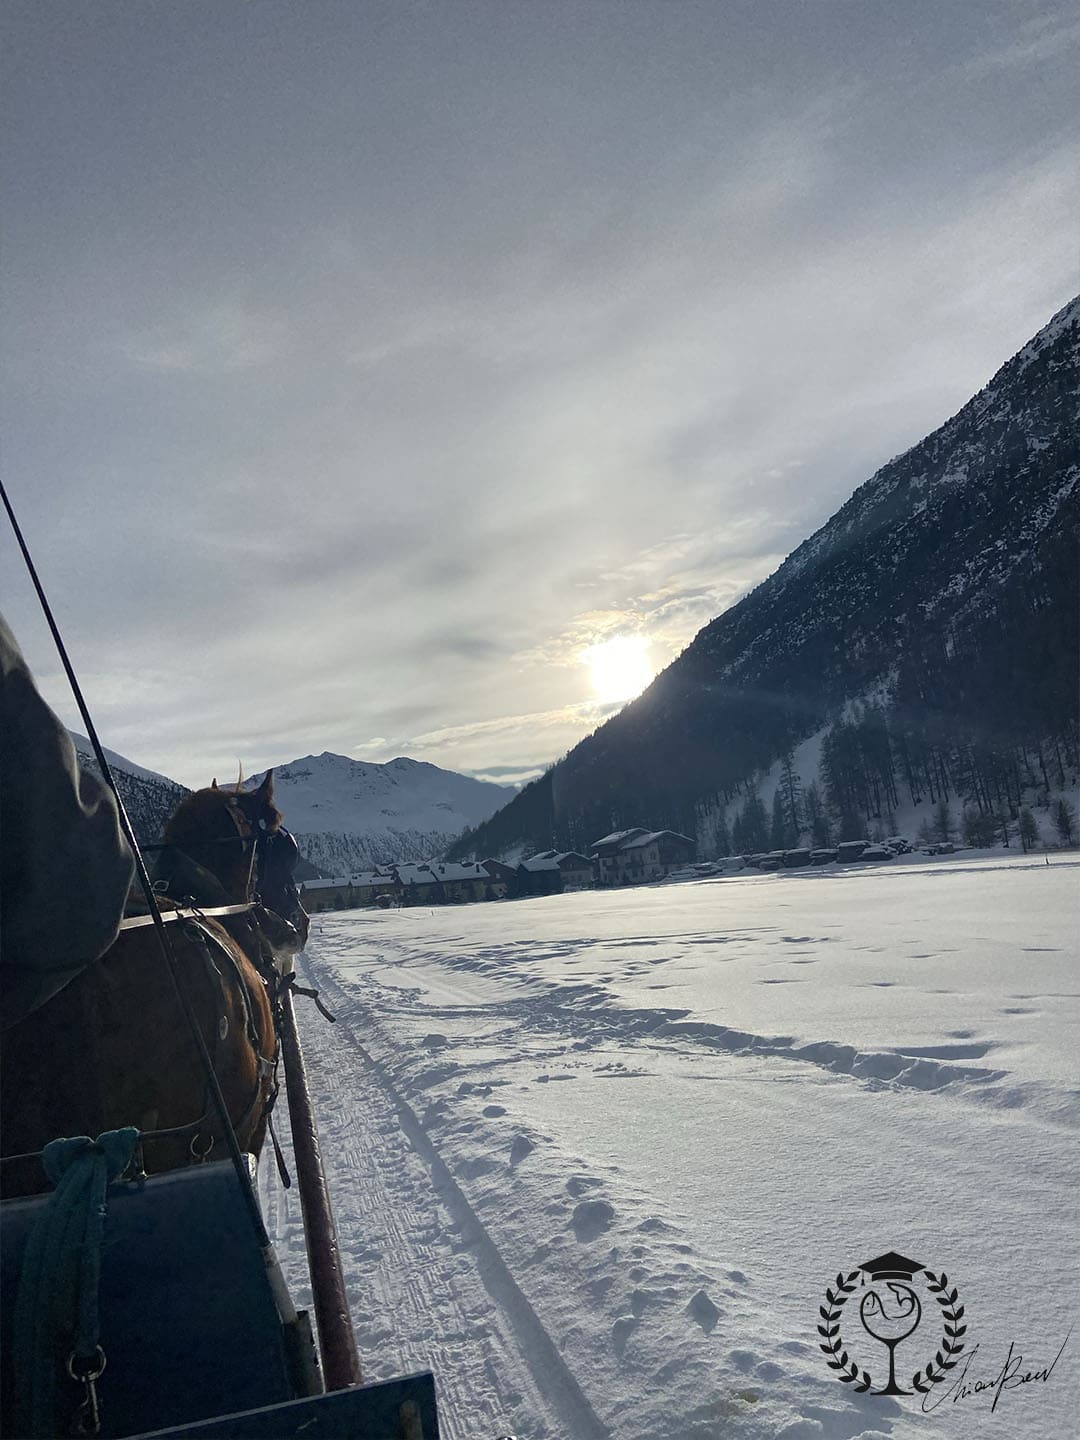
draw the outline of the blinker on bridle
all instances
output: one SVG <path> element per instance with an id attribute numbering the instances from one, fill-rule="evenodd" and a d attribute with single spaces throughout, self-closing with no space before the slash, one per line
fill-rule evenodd
<path id="1" fill-rule="evenodd" d="M 262 894 L 270 871 L 277 872 L 274 877 L 283 888 L 290 880 L 299 856 L 297 844 L 291 833 L 282 826 L 272 833 L 263 817 L 254 823 L 236 797 L 229 797 L 227 807 L 237 832 L 235 836 L 222 838 L 218 843 L 245 843 L 252 840 L 245 891 L 250 895 L 254 878 L 256 893 Z M 275 850 L 283 857 L 280 863 L 275 864 Z"/>

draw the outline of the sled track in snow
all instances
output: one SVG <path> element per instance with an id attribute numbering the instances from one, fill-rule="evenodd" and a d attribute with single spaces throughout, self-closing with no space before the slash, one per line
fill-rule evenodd
<path id="1" fill-rule="evenodd" d="M 484 1364 L 493 1401 L 502 1398 L 523 1417 L 530 1411 L 529 1435 L 557 1440 L 608 1440 L 610 1432 L 594 1411 L 547 1329 L 520 1288 L 490 1234 L 452 1174 L 418 1115 L 349 1023 L 357 1004 L 327 971 L 313 975 L 311 957 L 303 955 L 300 964 L 338 1010 L 337 1024 L 318 1031 L 321 1045 L 326 1031 L 333 1031 L 333 1050 L 345 1050 L 362 1065 L 365 1076 L 376 1084 L 372 1109 L 387 1110 L 428 1175 L 433 1195 L 446 1211 L 455 1238 L 440 1236 L 415 1189 L 415 1177 L 402 1176 L 394 1152 L 392 1126 L 381 1122 L 360 1154 L 356 1148 L 357 1117 L 328 1116 L 323 1135 L 324 1154 L 334 1144 L 348 1152 L 346 1170 L 359 1189 L 387 1189 L 386 1203 L 398 1213 L 379 1212 L 382 1243 L 404 1255 L 415 1249 L 421 1253 L 420 1293 L 409 1298 L 417 1320 L 455 1319 L 461 1326 L 457 1339 L 487 1352 Z M 453 1251 L 456 1273 L 439 1295 L 429 1288 L 441 1238 L 443 1251 Z M 463 1255 L 471 1258 L 475 1287 L 486 1297 L 489 1312 L 481 1316 L 470 1307 L 469 1282 L 462 1274 Z M 472 1421 L 464 1432 L 457 1432 L 452 1403 L 441 1426 L 447 1439 L 488 1440 Z M 439 1394 L 452 1400 L 457 1377 L 448 1371 L 455 1358 L 443 1351 L 444 1374 L 433 1360 Z M 358 1316 L 362 1362 L 365 1346 L 377 1345 L 385 1331 L 364 1331 L 371 1318 L 364 1304 Z M 491 1415 L 490 1440 L 513 1428 L 507 1415 Z M 525 1397 L 516 1390 L 526 1373 L 535 1393 Z M 499 1353 L 509 1361 L 510 1376 L 497 1374 Z M 475 1407 L 476 1393 L 461 1396 L 464 1413 Z M 386 1292 L 385 1301 L 392 1309 L 401 1309 L 400 1298 Z M 427 1304 L 437 1307 L 433 1317 L 419 1314 Z M 368 1257 L 361 1251 L 353 1259 L 361 1267 Z M 390 1277 L 407 1275 L 391 1264 Z M 365 1023 L 377 1025 L 371 1014 L 364 1014 Z M 342 1197 L 334 1195 L 335 1208 L 341 1209 Z"/>

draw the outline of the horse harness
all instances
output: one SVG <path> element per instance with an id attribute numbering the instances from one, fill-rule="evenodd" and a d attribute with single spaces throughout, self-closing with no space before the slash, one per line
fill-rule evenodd
<path id="1" fill-rule="evenodd" d="M 200 954 L 214 995 L 220 1000 L 212 1060 L 215 1073 L 220 1077 L 228 1036 L 228 1000 L 230 987 L 238 992 L 243 1010 L 245 1035 L 258 1062 L 254 1093 L 242 1116 L 231 1124 L 241 1134 L 252 1124 L 261 1104 L 268 1122 L 279 1092 L 277 1073 L 280 1048 L 281 990 L 294 986 L 294 978 L 279 968 L 261 922 L 269 914 L 258 899 L 228 904 L 204 903 L 229 897 L 217 877 L 174 845 L 158 846 L 155 890 L 181 893 L 184 901 L 175 910 L 160 912 L 163 923 L 179 923 Z M 270 832 L 264 820 L 254 825 L 236 800 L 229 799 L 228 810 L 238 833 L 205 844 L 251 843 L 245 889 L 251 895 L 272 865 L 281 872 L 295 863 L 296 842 L 288 831 Z M 266 986 L 273 1023 L 273 1057 L 264 1055 L 248 985 L 233 945 L 237 946 L 251 962 Z M 187 1125 L 143 1133 L 142 1140 L 190 1137 L 190 1152 L 197 1161 L 207 1160 L 217 1138 L 205 1128 L 213 1112 L 208 1084 L 202 1116 Z M 227 931 L 231 946 L 208 921 L 231 919 L 246 932 L 247 946 Z M 120 932 L 156 923 L 152 914 L 126 916 L 120 923 Z M 198 1144 L 205 1133 L 207 1144 Z"/>

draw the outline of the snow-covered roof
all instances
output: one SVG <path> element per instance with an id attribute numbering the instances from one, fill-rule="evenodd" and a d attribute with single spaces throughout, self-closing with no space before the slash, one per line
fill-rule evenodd
<path id="1" fill-rule="evenodd" d="M 447 862 L 440 862 L 431 867 L 439 880 L 448 882 L 480 880 L 486 881 L 490 878 L 487 871 L 478 863 L 467 862 L 463 863 Z"/>
<path id="2" fill-rule="evenodd" d="M 560 868 L 558 860 L 549 854 L 545 854 L 532 857 L 522 863 L 522 868 L 533 873 L 548 872 L 553 871 L 558 872 Z"/>
<path id="3" fill-rule="evenodd" d="M 641 827 L 635 827 L 614 832 L 598 840 L 591 843 L 590 849 L 596 849 L 600 847 L 617 846 L 621 847 L 624 841 L 644 833 Z"/>
<path id="4" fill-rule="evenodd" d="M 673 832 L 668 829 L 656 832 L 648 832 L 624 842 L 619 848 L 624 851 L 645 846 L 657 842 L 666 836 L 690 845 L 695 844 L 690 838 L 677 832 Z"/>
<path id="5" fill-rule="evenodd" d="M 395 872 L 402 885 L 419 885 L 436 883 L 437 877 L 429 864 L 403 863 L 395 866 Z"/>

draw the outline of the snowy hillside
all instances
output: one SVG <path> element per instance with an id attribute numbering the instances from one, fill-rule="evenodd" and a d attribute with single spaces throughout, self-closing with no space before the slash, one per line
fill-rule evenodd
<path id="1" fill-rule="evenodd" d="M 1080 530 L 1080 302 L 1072 300 L 945 425 L 879 470 L 764 583 L 705 628 L 641 696 L 580 744 L 468 841 L 470 849 L 492 855 L 521 842 L 573 846 L 616 828 L 639 824 L 694 833 L 703 814 L 745 805 L 756 780 L 810 737 L 823 736 L 820 787 L 832 839 L 854 839 L 903 809 L 945 802 L 1016 825 L 1025 806 L 1048 804 L 1076 784 L 1080 640 L 1077 547 Z M 803 814 L 796 829 L 814 828 Z"/>
<path id="2" fill-rule="evenodd" d="M 159 839 L 162 828 L 188 790 L 167 777 L 145 768 L 103 746 L 105 757 L 113 774 L 140 846 L 152 844 Z M 89 740 L 77 732 L 69 731 L 76 750 L 81 767 L 96 775 L 101 774 Z"/>
<path id="3" fill-rule="evenodd" d="M 362 762 L 326 751 L 277 766 L 274 771 L 276 801 L 305 858 L 327 875 L 344 875 L 382 863 L 425 859 L 440 855 L 463 830 L 484 821 L 512 796 L 508 789 L 404 757 L 382 764 Z M 262 774 L 245 782 L 250 789 L 261 781 Z"/>

